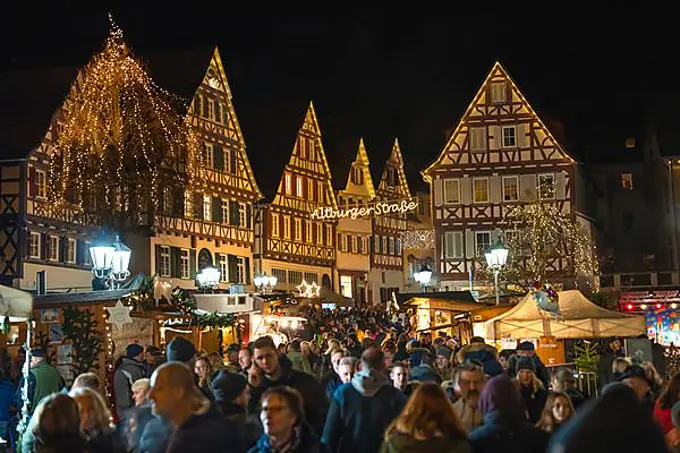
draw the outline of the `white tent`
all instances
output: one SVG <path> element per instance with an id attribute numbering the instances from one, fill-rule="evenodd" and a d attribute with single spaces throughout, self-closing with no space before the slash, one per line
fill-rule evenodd
<path id="1" fill-rule="evenodd" d="M 6 286 L 0 285 L 0 323 L 4 322 L 5 317 L 9 316 L 11 322 L 22 322 L 32 318 L 33 302 L 33 296 L 29 293 Z"/>
<path id="2" fill-rule="evenodd" d="M 578 290 L 559 291 L 559 299 L 560 315 L 556 317 L 544 312 L 537 307 L 533 297 L 529 294 L 523 300 L 510 310 L 485 322 L 485 329 L 486 337 L 489 341 L 504 339 L 537 338 L 543 336 L 553 336 L 559 339 L 594 338 L 620 336 L 636 336 L 646 332 L 646 322 L 645 317 L 617 312 L 605 309 L 596 305 L 590 301 Z"/>

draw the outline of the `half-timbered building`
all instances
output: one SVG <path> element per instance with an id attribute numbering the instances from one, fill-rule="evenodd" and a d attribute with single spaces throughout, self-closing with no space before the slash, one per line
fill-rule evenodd
<path id="1" fill-rule="evenodd" d="M 502 235 L 505 215 L 516 205 L 540 201 L 553 204 L 566 214 L 575 215 L 577 163 L 565 150 L 538 116 L 503 67 L 497 61 L 492 68 L 438 157 L 422 174 L 430 186 L 433 222 L 435 229 L 435 272 L 442 288 L 454 290 L 468 287 L 469 270 L 474 269 L 475 260 Z M 557 272 L 564 263 L 557 256 L 551 266 Z"/>
<path id="2" fill-rule="evenodd" d="M 340 291 L 343 296 L 351 298 L 358 304 L 365 304 L 368 300 L 368 277 L 371 262 L 370 243 L 372 239 L 372 228 L 373 222 L 371 217 L 358 217 L 354 219 L 347 217 L 338 220 L 337 231 L 337 269 Z M 337 200 L 340 210 L 347 210 L 353 208 L 367 208 L 373 201 L 376 195 L 370 171 L 370 164 L 363 139 L 360 139 L 357 155 L 351 164 L 345 188 L 337 192 Z"/>
<path id="3" fill-rule="evenodd" d="M 262 165 L 272 166 L 280 154 L 288 151 L 283 148 L 272 150 L 271 146 L 290 147 L 292 151 L 271 198 L 259 206 L 256 216 L 255 243 L 254 255 L 256 263 L 256 272 L 277 276 L 279 289 L 293 291 L 303 282 L 333 289 L 333 268 L 335 264 L 335 221 L 317 218 L 312 214 L 319 208 L 337 208 L 336 198 L 331 185 L 331 176 L 321 139 L 321 133 L 313 104 L 309 102 L 306 111 L 299 111 L 296 121 L 303 122 L 299 127 L 290 131 L 281 131 L 280 137 L 263 145 L 258 152 L 259 159 L 268 159 Z M 273 120 L 283 124 L 292 120 L 275 115 Z M 276 126 L 272 124 L 272 129 L 262 135 L 276 135 L 273 131 Z"/>
<path id="4" fill-rule="evenodd" d="M 407 229 L 406 220 L 407 213 L 399 213 L 391 212 L 374 216 L 372 229 L 373 239 L 371 248 L 370 299 L 375 303 L 383 303 L 391 298 L 392 293 L 398 293 L 404 289 L 402 236 Z M 395 139 L 388 159 L 385 164 L 380 183 L 376 191 L 375 202 L 393 203 L 411 199 L 411 195 L 404 169 L 404 164 L 399 142 Z"/>

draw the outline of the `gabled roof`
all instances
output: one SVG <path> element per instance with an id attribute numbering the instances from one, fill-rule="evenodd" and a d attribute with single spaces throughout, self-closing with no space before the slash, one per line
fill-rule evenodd
<path id="1" fill-rule="evenodd" d="M 404 197 L 409 198 L 411 194 L 404 169 L 404 162 L 398 140 L 399 139 L 395 137 L 390 155 L 390 156 L 386 162 L 382 175 L 380 183 L 376 192 L 391 193 Z M 388 170 L 391 167 L 396 168 L 397 170 L 398 181 L 396 186 L 392 187 L 387 184 Z"/>
<path id="2" fill-rule="evenodd" d="M 371 198 L 375 198 L 375 190 L 370 170 L 370 163 L 363 138 L 360 138 L 356 156 L 354 160 L 350 162 L 346 175 L 346 182 L 345 187 L 342 192 L 349 195 L 367 196 Z M 353 167 L 355 164 L 362 169 L 364 177 L 364 184 L 360 186 L 355 185 L 352 181 L 352 175 Z"/>

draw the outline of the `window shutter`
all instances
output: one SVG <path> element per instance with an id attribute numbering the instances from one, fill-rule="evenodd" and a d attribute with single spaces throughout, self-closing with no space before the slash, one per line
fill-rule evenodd
<path id="1" fill-rule="evenodd" d="M 180 251 L 178 247 L 170 247 L 170 277 L 180 277 Z"/>
<path id="2" fill-rule="evenodd" d="M 196 250 L 191 248 L 189 257 L 190 263 L 189 261 L 190 271 L 190 277 L 193 281 L 194 280 L 196 279 L 197 271 L 197 257 Z"/>
<path id="3" fill-rule="evenodd" d="M 156 275 L 160 275 L 161 263 L 161 246 L 157 244 L 155 246 L 155 273 Z"/>
<path id="4" fill-rule="evenodd" d="M 214 256 L 214 263 L 212 263 L 212 265 L 222 271 L 221 266 L 221 254 L 217 253 L 215 253 Z M 222 275 L 221 278 L 222 280 L 226 280 L 226 276 Z"/>
<path id="5" fill-rule="evenodd" d="M 66 263 L 67 261 L 67 256 L 68 252 L 67 249 L 68 245 L 68 241 L 67 237 L 60 237 L 59 240 L 60 255 L 59 257 L 61 261 L 61 262 Z"/>
<path id="6" fill-rule="evenodd" d="M 230 200 L 228 205 L 229 209 L 228 208 L 229 216 L 228 223 L 231 225 L 238 225 L 238 202 L 234 200 Z"/>
<path id="7" fill-rule="evenodd" d="M 217 144 L 214 144 L 213 148 L 214 158 L 214 168 L 219 171 L 224 171 L 224 152 L 223 147 Z"/>
<path id="8" fill-rule="evenodd" d="M 221 116 L 222 118 L 221 111 L 221 104 L 216 100 L 214 105 L 215 113 L 215 121 L 219 123 L 221 122 Z"/>
<path id="9" fill-rule="evenodd" d="M 566 178 L 567 174 L 564 172 L 558 172 L 555 176 L 555 194 L 557 200 L 561 200 L 566 198 Z"/>
<path id="10" fill-rule="evenodd" d="M 243 283 L 248 284 L 250 284 L 250 274 L 251 276 L 250 267 L 250 259 L 247 257 L 245 257 L 245 282 Z"/>
<path id="11" fill-rule="evenodd" d="M 249 205 L 247 203 L 245 207 L 246 211 L 246 228 L 252 228 L 252 207 Z"/>
<path id="12" fill-rule="evenodd" d="M 201 95 L 197 95 L 194 101 L 194 114 L 197 115 L 201 115 L 202 109 L 202 97 Z"/>
<path id="13" fill-rule="evenodd" d="M 233 255 L 228 255 L 228 269 L 229 277 L 228 281 L 231 283 L 238 283 L 237 257 Z"/>
<path id="14" fill-rule="evenodd" d="M 474 258 L 476 254 L 475 251 L 475 236 L 474 231 L 468 229 L 465 232 L 466 254 L 467 259 Z"/>
<path id="15" fill-rule="evenodd" d="M 34 165 L 30 165 L 29 168 L 29 196 L 31 197 L 35 197 L 36 193 L 37 184 L 36 183 L 36 173 Z"/>
<path id="16" fill-rule="evenodd" d="M 520 175 L 519 181 L 520 201 L 535 201 L 537 197 L 537 180 L 535 174 L 529 174 L 527 175 Z"/>
<path id="17" fill-rule="evenodd" d="M 445 232 L 443 236 L 444 248 L 444 252 L 445 258 L 451 258 L 455 256 L 454 251 L 454 232 Z"/>
<path id="18" fill-rule="evenodd" d="M 471 202 L 471 178 L 466 176 L 459 180 L 460 184 L 460 194 L 461 204 L 465 205 L 469 205 Z"/>
<path id="19" fill-rule="evenodd" d="M 497 150 L 501 148 L 503 141 L 501 127 L 496 125 L 489 127 L 489 150 Z"/>
<path id="20" fill-rule="evenodd" d="M 381 254 L 382 252 L 382 241 L 381 236 L 377 235 L 379 236 L 375 236 L 376 244 L 375 250 L 377 254 Z"/>
<path id="21" fill-rule="evenodd" d="M 80 265 L 84 264 L 85 260 L 84 249 L 85 244 L 84 241 L 78 240 L 76 242 L 76 264 Z"/>
<path id="22" fill-rule="evenodd" d="M 526 148 L 530 147 L 530 124 L 528 123 L 517 124 L 516 131 L 516 140 L 518 148 Z"/>
<path id="23" fill-rule="evenodd" d="M 220 197 L 213 197 L 212 200 L 212 218 L 213 222 L 220 223 L 223 221 L 222 216 L 222 211 L 221 207 L 222 201 Z"/>
<path id="24" fill-rule="evenodd" d="M 175 216 L 182 217 L 184 214 L 185 206 L 184 208 L 185 199 L 182 188 L 175 188 L 173 191 L 173 207 L 172 214 Z"/>
<path id="25" fill-rule="evenodd" d="M 443 202 L 443 183 L 441 178 L 438 178 L 434 180 L 433 188 L 434 194 L 434 202 L 435 206 L 442 206 Z"/>
<path id="26" fill-rule="evenodd" d="M 232 174 L 238 174 L 237 157 L 237 151 L 236 149 L 232 149 L 229 153 L 229 172 Z"/>
<path id="27" fill-rule="evenodd" d="M 41 236 L 41 248 L 40 255 L 41 259 L 46 260 L 49 255 L 49 237 L 46 233 L 42 233 Z"/>
<path id="28" fill-rule="evenodd" d="M 359 254 L 363 254 L 363 239 L 362 237 L 358 237 L 357 240 L 357 250 Z"/>
<path id="29" fill-rule="evenodd" d="M 208 101 L 207 97 L 203 100 L 202 105 L 202 115 L 204 118 L 208 118 Z"/>
<path id="30" fill-rule="evenodd" d="M 500 204 L 501 200 L 501 184 L 502 184 L 500 176 L 492 176 L 489 183 L 491 187 L 490 188 L 491 192 L 490 196 L 491 199 L 491 203 L 496 204 Z"/>

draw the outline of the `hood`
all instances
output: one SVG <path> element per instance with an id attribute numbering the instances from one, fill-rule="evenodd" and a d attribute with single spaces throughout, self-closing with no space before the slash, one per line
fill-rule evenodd
<path id="1" fill-rule="evenodd" d="M 139 369 L 143 371 L 145 370 L 144 364 L 133 359 L 125 357 L 123 357 L 119 366 L 119 368 L 122 368 L 127 370 L 132 369 Z"/>
<path id="2" fill-rule="evenodd" d="M 382 373 L 376 370 L 372 370 L 368 369 L 357 372 L 351 380 L 351 384 L 362 396 L 372 397 L 376 395 L 382 387 L 391 385 L 387 377 Z"/>
<path id="3" fill-rule="evenodd" d="M 451 451 L 454 445 L 450 439 L 442 437 L 433 437 L 423 440 L 419 440 L 407 435 L 398 433 L 393 433 L 386 444 L 388 448 L 385 450 L 388 452 L 411 453 L 420 453 L 425 451 L 432 452 L 442 452 Z"/>
<path id="4" fill-rule="evenodd" d="M 483 363 L 489 360 L 498 360 L 498 352 L 493 346 L 482 343 L 472 343 L 460 349 L 456 355 L 456 357 L 459 363 L 463 363 L 467 360 L 474 359 L 478 360 Z"/>
<path id="5" fill-rule="evenodd" d="M 517 388 L 511 380 L 506 375 L 500 375 L 489 380 L 480 396 L 479 405 L 480 411 L 485 415 L 497 411 L 506 414 L 511 414 L 520 418 L 524 418 L 524 410 L 521 398 Z"/>

